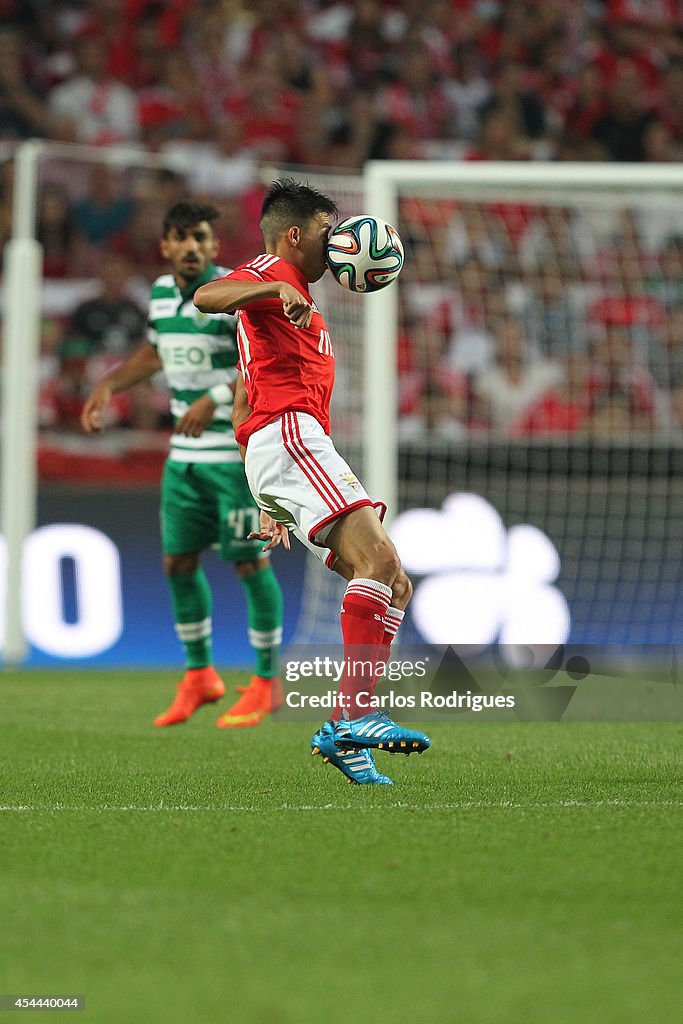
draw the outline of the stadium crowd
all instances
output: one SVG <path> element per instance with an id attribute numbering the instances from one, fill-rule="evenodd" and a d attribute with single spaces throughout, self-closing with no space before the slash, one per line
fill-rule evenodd
<path id="1" fill-rule="evenodd" d="M 669 161 L 683 160 L 683 0 L 308 0 L 0 0 L 0 243 L 11 235 L 12 147 L 30 137 L 103 146 L 133 146 L 167 157 L 169 169 L 136 175 L 93 163 L 88 170 L 55 165 L 41 188 L 37 230 L 44 249 L 46 285 L 59 297 L 45 313 L 40 420 L 45 428 L 76 431 L 81 400 L 99 374 L 143 338 L 148 283 L 164 269 L 158 246 L 161 212 L 177 197 L 211 198 L 222 210 L 220 263 L 233 266 L 262 248 L 257 222 L 263 165 L 359 173 L 367 159 Z M 624 207 L 600 233 L 575 208 L 417 202 L 403 206 L 400 225 L 409 256 L 402 280 L 400 363 L 401 421 L 406 437 L 434 430 L 454 439 L 466 431 L 492 428 L 514 437 L 533 434 L 683 429 L 683 224 L 653 232 L 637 210 Z M 137 427 L 168 426 L 164 394 L 153 389 L 117 406 L 116 423 Z"/>

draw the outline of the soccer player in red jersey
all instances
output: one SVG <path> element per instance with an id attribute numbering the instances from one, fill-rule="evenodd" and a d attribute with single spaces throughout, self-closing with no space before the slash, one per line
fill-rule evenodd
<path id="1" fill-rule="evenodd" d="M 394 546 L 380 522 L 385 506 L 373 500 L 336 450 L 330 437 L 330 402 L 334 380 L 334 352 L 326 323 L 308 288 L 325 274 L 328 235 L 339 214 L 335 203 L 323 194 L 290 178 L 274 182 L 264 199 L 260 220 L 266 251 L 223 278 L 201 286 L 193 300 L 204 313 L 238 312 L 239 370 L 233 416 L 236 438 L 244 450 L 247 480 L 262 511 L 260 536 L 268 549 L 282 542 L 289 547 L 288 530 L 349 582 L 342 602 L 341 623 L 346 662 L 368 661 L 368 647 L 375 653 L 374 664 L 384 662 L 413 590 Z M 314 736 L 311 749 L 339 768 L 350 781 L 365 784 L 391 784 L 375 767 L 370 749 L 409 753 L 426 749 L 430 740 L 422 733 L 404 729 L 379 712 L 367 713 L 377 674 L 367 670 L 348 669 L 340 685 L 336 711 Z M 352 653 L 362 649 L 364 658 Z"/>

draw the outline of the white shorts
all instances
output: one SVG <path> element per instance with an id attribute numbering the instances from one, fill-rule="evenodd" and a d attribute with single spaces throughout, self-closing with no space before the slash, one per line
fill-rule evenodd
<path id="1" fill-rule="evenodd" d="M 338 518 L 357 508 L 372 505 L 382 519 L 387 507 L 381 502 L 373 501 L 346 462 L 337 452 L 331 439 L 313 416 L 302 412 L 287 412 L 281 417 L 252 434 L 249 439 L 245 459 L 245 470 L 250 489 L 258 505 L 277 521 L 286 525 L 296 537 L 331 569 L 336 558 L 324 542 Z"/>

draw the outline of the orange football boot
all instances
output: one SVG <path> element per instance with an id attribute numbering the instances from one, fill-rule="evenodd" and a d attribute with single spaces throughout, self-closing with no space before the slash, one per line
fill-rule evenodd
<path id="1" fill-rule="evenodd" d="M 225 695 L 225 687 L 222 680 L 212 665 L 204 668 L 186 670 L 184 677 L 178 684 L 176 697 L 169 709 L 155 719 L 154 726 L 167 726 L 184 722 L 203 704 L 215 702 Z"/>
<path id="2" fill-rule="evenodd" d="M 279 677 L 266 678 L 254 674 L 249 687 L 236 687 L 242 694 L 238 701 L 223 715 L 217 721 L 218 728 L 238 728 L 258 725 L 268 714 L 278 709 L 284 701 L 284 694 Z"/>

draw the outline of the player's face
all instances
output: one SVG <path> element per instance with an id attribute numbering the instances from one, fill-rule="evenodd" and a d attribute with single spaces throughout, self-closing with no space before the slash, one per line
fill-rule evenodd
<path id="1" fill-rule="evenodd" d="M 161 241 L 160 249 L 163 257 L 170 262 L 175 279 L 179 286 L 185 287 L 198 278 L 217 257 L 218 243 L 211 226 L 207 221 L 202 221 L 187 229 L 172 228 Z"/>
<path id="2" fill-rule="evenodd" d="M 308 281 L 314 282 L 320 279 L 327 269 L 326 252 L 329 234 L 333 226 L 333 220 L 329 214 L 319 213 L 310 220 L 301 235 L 301 251 L 304 258 L 304 264 L 302 268 Z"/>

